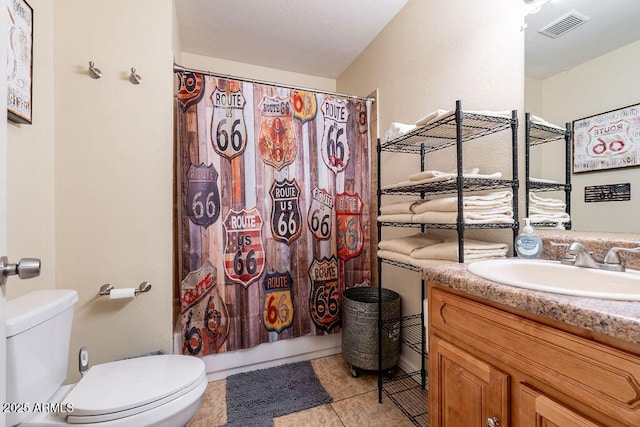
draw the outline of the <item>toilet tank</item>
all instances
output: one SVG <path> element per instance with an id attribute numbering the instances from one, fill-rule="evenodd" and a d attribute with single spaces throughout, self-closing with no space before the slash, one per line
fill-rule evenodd
<path id="1" fill-rule="evenodd" d="M 50 289 L 32 292 L 20 297 L 6 301 L 6 331 L 7 389 L 6 394 L 7 402 L 18 403 L 30 402 L 34 403 L 47 402 L 57 389 L 63 384 L 67 375 L 68 357 L 74 305 L 78 302 L 78 292 L 71 290 Z M 7 419 L 7 425 L 11 426 L 20 422 L 30 413 L 9 413 Z"/>

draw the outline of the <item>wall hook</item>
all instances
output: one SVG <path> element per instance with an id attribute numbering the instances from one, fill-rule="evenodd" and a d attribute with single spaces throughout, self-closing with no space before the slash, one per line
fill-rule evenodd
<path id="1" fill-rule="evenodd" d="M 97 79 L 101 78 L 102 73 L 100 69 L 96 68 L 93 61 L 90 61 L 89 64 L 89 74 L 91 78 Z"/>
<path id="2" fill-rule="evenodd" d="M 129 79 L 132 84 L 136 84 L 136 85 L 141 83 L 142 77 L 136 73 L 136 69 L 132 67 L 131 70 L 131 74 L 129 78 Z"/>

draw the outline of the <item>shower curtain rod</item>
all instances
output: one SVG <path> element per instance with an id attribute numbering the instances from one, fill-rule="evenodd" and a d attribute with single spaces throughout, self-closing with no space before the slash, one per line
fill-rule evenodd
<path id="1" fill-rule="evenodd" d="M 290 89 L 332 95 L 347 98 L 375 102 L 376 98 L 363 97 L 352 95 L 348 95 L 322 90 L 289 85 L 272 82 L 253 79 L 243 78 L 235 76 L 217 73 L 184 67 L 174 63 L 173 68 L 174 73 L 183 72 L 189 72 L 203 74 L 211 76 L 252 83 L 263 84 L 263 85 L 280 87 Z"/>

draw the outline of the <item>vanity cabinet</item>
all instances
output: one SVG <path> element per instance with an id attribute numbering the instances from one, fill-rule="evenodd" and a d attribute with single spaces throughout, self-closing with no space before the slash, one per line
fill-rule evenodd
<path id="1" fill-rule="evenodd" d="M 622 350 L 594 339 L 589 332 L 573 331 L 569 332 L 515 314 L 451 291 L 434 283 L 429 283 L 429 426 L 581 426 L 640 426 L 640 351 Z"/>

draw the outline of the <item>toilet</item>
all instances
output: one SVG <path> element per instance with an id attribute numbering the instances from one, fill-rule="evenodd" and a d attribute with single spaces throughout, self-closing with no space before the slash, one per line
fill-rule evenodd
<path id="1" fill-rule="evenodd" d="M 204 362 L 198 358 L 184 355 L 154 355 L 123 360 L 91 366 L 77 384 L 63 386 L 67 373 L 70 338 L 74 307 L 78 300 L 77 291 L 52 289 L 33 292 L 6 302 L 7 402 L 12 403 L 15 411 L 7 414 L 7 426 L 90 426 L 97 427 L 184 426 L 193 416 L 198 408 L 207 385 Z"/>

